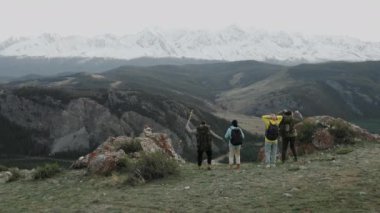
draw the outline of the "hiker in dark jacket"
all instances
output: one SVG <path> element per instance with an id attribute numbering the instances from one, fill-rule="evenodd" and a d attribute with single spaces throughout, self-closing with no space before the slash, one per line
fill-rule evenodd
<path id="1" fill-rule="evenodd" d="M 223 141 L 223 138 L 222 138 L 216 134 L 211 130 L 209 125 L 206 125 L 206 121 L 202 121 L 200 125 L 195 129 L 191 129 L 189 125 L 190 122 L 187 122 L 186 127 L 186 129 L 188 133 L 196 135 L 197 141 L 197 151 L 198 157 L 197 155 L 198 164 L 199 168 L 201 168 L 203 157 L 203 153 L 206 152 L 207 156 L 207 161 L 208 165 L 207 169 L 211 171 L 212 150 L 212 136 L 218 139 Z"/>
<path id="2" fill-rule="evenodd" d="M 240 169 L 240 151 L 243 140 L 245 136 L 242 130 L 238 125 L 238 124 L 237 120 L 233 120 L 230 127 L 228 128 L 226 132 L 225 137 L 229 143 L 229 161 L 230 169 L 232 169 L 234 162 L 234 156 L 235 158 L 237 167 L 236 168 L 236 169 Z"/>
<path id="3" fill-rule="evenodd" d="M 285 163 L 288 146 L 289 143 L 292 152 L 294 161 L 297 161 L 297 155 L 295 147 L 295 142 L 297 134 L 295 127 L 294 129 L 295 124 L 302 120 L 303 119 L 302 114 L 298 111 L 293 112 L 289 110 L 283 110 L 283 111 L 279 113 L 284 116 L 280 124 L 280 135 L 282 139 L 282 154 L 281 159 L 284 164 L 284 161 Z"/>

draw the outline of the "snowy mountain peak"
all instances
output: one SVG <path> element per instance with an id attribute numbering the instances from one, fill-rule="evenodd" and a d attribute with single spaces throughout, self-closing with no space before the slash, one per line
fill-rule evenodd
<path id="1" fill-rule="evenodd" d="M 315 62 L 341 60 L 348 61 L 380 60 L 380 42 L 366 42 L 353 38 L 338 36 L 314 36 L 283 32 L 270 32 L 254 29 L 244 29 L 234 24 L 218 31 L 211 31 L 199 30 L 195 31 L 179 30 L 163 30 L 156 28 L 149 28 L 135 34 L 120 36 L 108 34 L 93 37 L 75 36 L 63 36 L 45 33 L 39 36 L 30 37 L 10 38 L 0 43 L 0 56 L 31 56 L 54 57 L 97 57 L 127 59 L 149 56 L 150 57 L 180 57 L 234 61 L 235 60 L 255 60 L 264 61 L 271 60 L 293 62 Z"/>

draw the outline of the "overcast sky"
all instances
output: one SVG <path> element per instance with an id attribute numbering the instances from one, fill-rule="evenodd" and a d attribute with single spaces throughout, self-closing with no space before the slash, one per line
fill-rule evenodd
<path id="1" fill-rule="evenodd" d="M 369 41 L 380 41 L 380 0 L 185 0 L 68 0 L 0 0 L 0 39 L 14 35 L 34 35 L 44 33 L 56 33 L 64 35 L 93 35 L 109 33 L 118 35 L 135 33 L 149 27 L 160 27 L 166 29 L 176 28 L 187 29 L 204 29 L 217 30 L 233 24 L 244 28 L 251 27 L 273 31 L 283 31 L 298 32 L 310 34 L 337 35 L 345 35 Z"/>

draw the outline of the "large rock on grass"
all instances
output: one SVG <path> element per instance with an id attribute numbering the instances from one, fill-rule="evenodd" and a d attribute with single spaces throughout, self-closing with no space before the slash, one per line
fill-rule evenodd
<path id="1" fill-rule="evenodd" d="M 301 122 L 295 125 L 298 135 L 296 139 L 296 146 L 297 154 L 301 155 L 304 154 L 310 154 L 318 150 L 323 150 L 332 148 L 336 145 L 341 144 L 351 144 L 358 141 L 380 142 L 380 136 L 377 134 L 371 134 L 366 130 L 356 125 L 344 120 L 340 118 L 336 118 L 329 116 L 315 116 L 313 117 L 309 117 L 305 119 Z M 259 161 L 263 161 L 265 158 L 264 146 L 259 150 L 258 159 Z M 292 155 L 289 148 L 288 150 L 288 156 Z M 281 151 L 279 148 L 278 150 L 279 154 Z"/>
<path id="2" fill-rule="evenodd" d="M 177 154 L 172 146 L 171 141 L 167 134 L 146 132 L 144 129 L 144 133 L 140 136 L 135 138 L 125 136 L 113 137 L 108 138 L 105 142 L 100 145 L 92 152 L 86 155 L 81 157 L 71 165 L 71 168 L 78 169 L 87 168 L 90 173 L 103 174 L 107 174 L 117 169 L 118 164 L 126 157 L 137 158 L 143 153 L 161 152 L 166 154 L 172 158 L 182 161 L 181 157 Z"/>
<path id="3" fill-rule="evenodd" d="M 298 123 L 295 127 L 297 130 L 299 132 L 303 125 L 307 123 L 316 126 L 315 131 L 317 131 L 321 129 L 324 129 L 330 132 L 338 132 L 340 130 L 345 131 L 349 131 L 349 133 L 352 138 L 352 140 L 358 140 L 376 142 L 380 142 L 380 135 L 376 134 L 372 134 L 367 130 L 360 127 L 359 126 L 349 122 L 340 118 L 336 118 L 329 116 L 312 116 L 314 117 L 310 117 L 306 118 L 303 122 Z M 334 142 L 340 141 L 339 140 L 339 134 L 336 134 L 331 136 L 335 137 L 334 138 Z"/>
<path id="4" fill-rule="evenodd" d="M 88 167 L 88 171 L 91 173 L 102 174 L 108 174 L 113 171 L 117 170 L 117 165 L 122 159 L 126 157 L 126 155 L 124 151 L 120 149 L 116 152 L 108 152 L 96 154 L 91 155 L 89 159 L 87 167 Z"/>
<path id="5" fill-rule="evenodd" d="M 327 129 L 319 129 L 315 131 L 312 137 L 312 143 L 317 149 L 322 150 L 328 149 L 333 147 L 334 145 L 334 138 L 329 132 Z"/>
<path id="6" fill-rule="evenodd" d="M 10 171 L 3 171 L 5 172 L 0 172 L 0 183 L 5 183 L 10 181 L 13 175 Z"/>

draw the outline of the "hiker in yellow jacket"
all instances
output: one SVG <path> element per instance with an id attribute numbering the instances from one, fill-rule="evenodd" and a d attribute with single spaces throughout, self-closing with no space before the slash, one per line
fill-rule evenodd
<path id="1" fill-rule="evenodd" d="M 275 167 L 276 167 L 277 147 L 278 147 L 277 142 L 278 144 L 279 130 L 279 125 L 283 118 L 283 116 L 279 115 L 272 114 L 270 115 L 264 115 L 263 114 L 262 119 L 265 124 L 265 158 L 266 168 Z"/>

